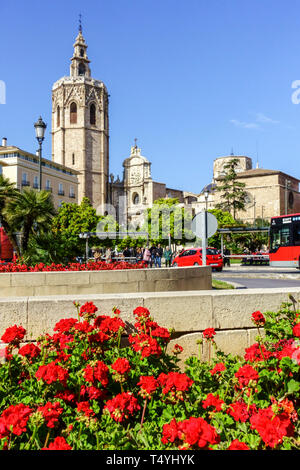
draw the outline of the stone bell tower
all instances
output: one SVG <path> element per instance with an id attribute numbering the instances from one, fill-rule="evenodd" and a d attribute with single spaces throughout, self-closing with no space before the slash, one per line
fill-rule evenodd
<path id="1" fill-rule="evenodd" d="M 108 104 L 108 93 L 106 87 L 102 81 L 96 80 L 91 77 L 90 62 L 87 56 L 87 45 L 82 33 L 81 24 L 74 45 L 74 51 L 70 67 L 70 75 L 62 78 L 54 83 L 52 90 L 52 159 L 56 162 L 79 171 L 78 179 L 79 183 L 78 192 L 78 203 L 85 197 L 89 198 L 95 208 L 107 203 L 109 166 L 109 127 Z"/>

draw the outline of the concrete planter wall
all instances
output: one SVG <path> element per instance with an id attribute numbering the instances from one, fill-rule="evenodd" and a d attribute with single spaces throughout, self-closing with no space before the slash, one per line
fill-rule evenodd
<path id="1" fill-rule="evenodd" d="M 69 295 L 115 293 L 126 293 L 174 291 L 204 290 L 211 289 L 211 267 L 202 267 L 171 268 L 139 269 L 130 270 L 63 272 L 5 273 L 0 273 L 0 297 L 40 296 L 49 295 Z"/>
<path id="2" fill-rule="evenodd" d="M 98 314 L 112 314 L 113 307 L 118 307 L 121 311 L 121 318 L 131 326 L 134 322 L 133 310 L 138 306 L 144 306 L 150 309 L 151 315 L 161 326 L 175 329 L 177 338 L 173 339 L 168 347 L 171 348 L 177 343 L 183 346 L 184 351 L 181 356 L 183 360 L 192 354 L 199 355 L 199 346 L 196 341 L 202 338 L 202 331 L 209 327 L 215 327 L 217 334 L 215 338 L 219 348 L 227 353 L 243 355 L 245 348 L 254 343 L 257 331 L 251 320 L 251 315 L 255 310 L 266 311 L 277 311 L 283 302 L 289 301 L 288 295 L 292 294 L 296 301 L 300 301 L 300 288 L 283 288 L 279 289 L 256 289 L 236 291 L 205 291 L 141 293 L 77 295 L 38 297 L 22 297 L 14 299 L 0 299 L 0 337 L 7 327 L 15 324 L 23 326 L 27 331 L 26 340 L 34 340 L 41 334 L 47 332 L 51 334 L 55 323 L 63 318 L 77 317 L 77 313 L 72 301 L 77 300 L 81 305 L 87 301 L 93 301 L 98 308 Z M 207 359 L 208 353 L 205 345 L 201 349 L 202 358 Z"/>

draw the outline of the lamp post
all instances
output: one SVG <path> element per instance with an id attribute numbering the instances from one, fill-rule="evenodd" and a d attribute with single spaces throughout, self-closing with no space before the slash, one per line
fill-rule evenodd
<path id="1" fill-rule="evenodd" d="M 39 144 L 39 192 L 42 188 L 42 143 L 44 139 L 45 131 L 47 126 L 43 121 L 41 117 L 40 117 L 38 121 L 34 124 L 36 134 L 36 138 Z"/>
<path id="2" fill-rule="evenodd" d="M 202 242 L 202 265 L 205 266 L 206 266 L 206 259 L 207 239 L 207 219 L 208 199 L 209 193 L 206 189 L 204 192 L 205 202 L 204 221 L 204 236 Z"/>
<path id="3" fill-rule="evenodd" d="M 287 179 L 285 181 L 285 214 L 289 213 L 288 212 L 288 190 L 290 189 L 291 185 L 291 181 Z"/>

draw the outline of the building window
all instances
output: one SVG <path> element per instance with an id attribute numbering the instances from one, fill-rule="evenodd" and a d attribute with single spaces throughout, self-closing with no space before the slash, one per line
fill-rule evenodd
<path id="1" fill-rule="evenodd" d="M 80 63 L 78 69 L 78 75 L 83 76 L 85 75 L 85 65 L 82 63 Z"/>
<path id="2" fill-rule="evenodd" d="M 63 184 L 61 183 L 59 183 L 58 191 L 58 195 L 64 195 Z"/>
<path id="3" fill-rule="evenodd" d="M 75 102 L 72 102 L 70 106 L 70 123 L 72 124 L 76 124 L 77 122 L 77 106 Z"/>
<path id="4" fill-rule="evenodd" d="M 80 56 L 83 57 L 84 57 L 84 50 L 82 47 L 80 50 Z"/>
<path id="5" fill-rule="evenodd" d="M 92 125 L 96 125 L 96 109 L 95 104 L 92 103 L 90 107 L 90 124 Z"/>
<path id="6" fill-rule="evenodd" d="M 133 204 L 137 205 L 138 203 L 139 205 L 139 195 L 136 193 L 134 193 L 133 196 L 132 201 L 133 199 Z"/>
<path id="7" fill-rule="evenodd" d="M 57 106 L 57 127 L 60 127 L 60 106 Z"/>
<path id="8" fill-rule="evenodd" d="M 75 165 L 75 155 L 73 152 L 72 157 L 72 165 Z"/>
<path id="9" fill-rule="evenodd" d="M 30 182 L 28 180 L 28 174 L 24 172 L 22 174 L 22 186 L 29 186 L 30 184 Z"/>
<path id="10" fill-rule="evenodd" d="M 38 176 L 34 176 L 33 188 L 36 189 L 40 186 L 39 185 Z"/>
<path id="11" fill-rule="evenodd" d="M 69 197 L 71 198 L 75 198 L 75 194 L 74 187 L 72 186 L 70 186 Z"/>
<path id="12" fill-rule="evenodd" d="M 293 207 L 294 201 L 294 196 L 292 192 L 290 192 L 289 195 L 288 200 L 289 206 L 292 210 Z"/>
<path id="13" fill-rule="evenodd" d="M 47 191 L 51 191 L 51 181 L 48 179 L 47 178 L 45 188 Z"/>

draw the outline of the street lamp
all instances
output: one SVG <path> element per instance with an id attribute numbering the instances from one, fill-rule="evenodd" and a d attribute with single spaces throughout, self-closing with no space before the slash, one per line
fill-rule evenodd
<path id="1" fill-rule="evenodd" d="M 204 236 L 202 240 L 202 265 L 205 266 L 206 266 L 206 259 L 207 239 L 207 217 L 208 201 L 209 191 L 206 189 L 204 192 L 205 202 L 204 221 Z"/>
<path id="2" fill-rule="evenodd" d="M 41 161 L 42 157 L 42 143 L 44 139 L 45 131 L 47 126 L 43 121 L 41 117 L 40 117 L 38 121 L 34 124 L 36 134 L 36 138 L 39 144 L 39 190 L 43 189 L 42 188 L 42 165 Z"/>

